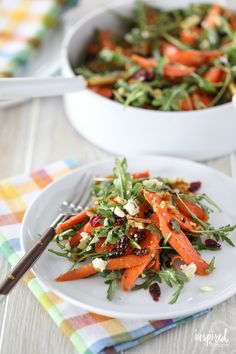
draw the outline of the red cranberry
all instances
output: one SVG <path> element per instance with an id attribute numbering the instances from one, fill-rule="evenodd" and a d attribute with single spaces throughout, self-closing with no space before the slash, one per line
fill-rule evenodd
<path id="1" fill-rule="evenodd" d="M 126 251 L 128 247 L 129 243 L 129 238 L 125 235 L 123 235 L 120 240 L 119 243 L 119 249 Z"/>
<path id="2" fill-rule="evenodd" d="M 136 242 L 138 242 L 138 243 L 146 238 L 145 233 L 145 231 L 140 229 L 137 229 L 134 234 L 133 237 Z"/>
<path id="3" fill-rule="evenodd" d="M 221 246 L 218 242 L 212 239 L 208 239 L 206 240 L 205 241 L 205 245 L 210 248 L 215 249 L 219 249 Z"/>
<path id="4" fill-rule="evenodd" d="M 190 183 L 189 191 L 193 193 L 194 193 L 200 189 L 202 184 L 200 181 L 198 181 Z"/>
<path id="5" fill-rule="evenodd" d="M 100 224 L 101 216 L 97 215 L 93 215 L 95 216 L 92 216 L 90 220 L 90 225 L 91 223 L 92 227 L 96 227 L 101 225 Z"/>
<path id="6" fill-rule="evenodd" d="M 134 73 L 135 74 L 131 77 L 134 79 L 140 80 L 149 81 L 153 80 L 153 73 L 149 71 L 144 70 L 146 69 L 141 69 Z"/>
<path id="7" fill-rule="evenodd" d="M 121 257 L 124 253 L 124 250 L 123 249 L 115 248 L 113 249 L 112 250 L 108 252 L 108 257 L 113 258 Z"/>
<path id="8" fill-rule="evenodd" d="M 160 297 L 161 293 L 161 290 L 158 284 L 159 283 L 153 283 L 151 286 L 150 284 L 149 291 L 154 301 L 158 301 Z"/>

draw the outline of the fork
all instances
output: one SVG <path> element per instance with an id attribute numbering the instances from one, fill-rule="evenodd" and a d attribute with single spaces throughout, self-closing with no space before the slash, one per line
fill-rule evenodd
<path id="1" fill-rule="evenodd" d="M 92 181 L 92 177 L 87 174 L 84 174 L 77 183 L 76 190 L 79 186 L 79 191 L 76 197 L 63 201 L 59 208 L 59 213 L 53 222 L 32 247 L 23 257 L 12 270 L 7 276 L 0 286 L 0 302 L 6 298 L 9 293 L 22 277 L 33 265 L 38 259 L 47 247 L 54 237 L 56 233 L 55 229 L 57 225 L 61 222 L 78 213 L 82 210 L 88 205 L 90 198 L 90 186 Z"/>

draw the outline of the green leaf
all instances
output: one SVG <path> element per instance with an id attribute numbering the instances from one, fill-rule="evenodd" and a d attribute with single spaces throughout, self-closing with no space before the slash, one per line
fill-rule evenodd
<path id="1" fill-rule="evenodd" d="M 213 272 L 215 268 L 214 264 L 215 262 L 215 257 L 213 257 L 213 258 L 209 264 L 208 268 L 207 268 L 206 272 L 209 274 Z"/>
<path id="2" fill-rule="evenodd" d="M 175 304 L 177 301 L 183 288 L 183 287 L 182 283 L 177 290 L 172 296 L 172 300 L 168 303 L 171 304 Z"/>
<path id="3" fill-rule="evenodd" d="M 115 194 L 119 196 L 124 199 L 129 199 L 131 195 L 132 189 L 132 179 L 130 173 L 127 172 L 127 163 L 126 159 L 116 159 L 115 162 L 115 166 L 113 172 L 114 178 L 113 182 Z"/>
<path id="4" fill-rule="evenodd" d="M 117 287 L 117 279 L 115 279 L 111 281 L 108 288 L 107 293 L 107 298 L 110 302 L 111 301 L 113 297 Z"/>
<path id="5" fill-rule="evenodd" d="M 171 226 L 172 226 L 178 234 L 179 232 L 180 234 L 181 230 L 179 223 L 175 220 L 174 219 L 170 221 Z"/>

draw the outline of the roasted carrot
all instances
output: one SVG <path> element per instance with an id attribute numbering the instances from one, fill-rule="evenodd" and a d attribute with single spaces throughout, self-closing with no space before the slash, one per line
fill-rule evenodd
<path id="1" fill-rule="evenodd" d="M 146 202 L 142 202 L 144 203 L 140 203 L 139 208 L 139 217 L 143 219 L 147 216 L 145 214 L 148 210 L 148 206 Z"/>
<path id="2" fill-rule="evenodd" d="M 113 94 L 113 90 L 112 87 L 108 86 L 107 87 L 105 86 L 94 86 L 90 87 L 91 90 L 97 93 L 102 96 L 106 97 L 107 98 L 112 98 Z"/>
<path id="3" fill-rule="evenodd" d="M 121 279 L 121 286 L 123 290 L 127 291 L 131 289 L 136 280 L 139 276 L 146 268 L 150 262 L 152 258 L 147 258 L 143 263 L 137 266 L 130 268 L 126 269 Z M 153 234 L 150 233 L 152 232 L 147 231 L 145 240 L 142 241 L 142 247 L 147 248 L 151 254 L 152 254 L 156 255 L 157 251 L 157 247 L 159 243 L 159 239 L 157 235 Z"/>
<path id="4" fill-rule="evenodd" d="M 194 28 L 190 30 L 183 30 L 180 35 L 180 40 L 184 43 L 189 45 L 194 46 L 197 42 L 198 35 L 202 32 L 202 29 L 198 28 Z"/>
<path id="5" fill-rule="evenodd" d="M 122 257 L 107 260 L 106 269 L 109 270 L 115 270 L 129 268 L 137 266 L 143 263 L 149 261 L 149 263 L 154 256 L 154 254 L 148 254 L 143 256 L 129 255 Z M 65 273 L 61 275 L 54 280 L 59 281 L 65 281 L 76 280 L 88 277 L 92 275 L 97 273 L 98 271 L 94 268 L 92 263 L 87 264 L 81 267 Z"/>
<path id="6" fill-rule="evenodd" d="M 84 232 L 85 232 L 91 235 L 94 228 L 90 223 L 89 221 L 88 223 L 87 223 L 78 231 L 77 231 L 75 235 L 74 234 L 70 240 L 69 239 L 70 246 L 74 247 L 78 245 L 81 239 L 81 233 Z"/>
<path id="7" fill-rule="evenodd" d="M 216 83 L 223 82 L 225 78 L 225 72 L 220 68 L 216 67 L 212 67 L 205 73 L 204 78 L 207 80 L 212 83 Z"/>
<path id="8" fill-rule="evenodd" d="M 143 193 L 144 197 L 147 201 L 153 208 L 154 211 L 156 211 L 159 206 L 160 202 L 161 204 L 162 199 L 159 195 L 158 193 L 148 192 L 150 191 L 144 190 Z"/>
<path id="9" fill-rule="evenodd" d="M 131 56 L 131 60 L 132 60 L 136 63 L 141 67 L 149 71 L 153 70 L 154 68 L 157 64 L 157 60 L 154 58 L 145 58 L 139 55 L 134 54 Z"/>
<path id="10" fill-rule="evenodd" d="M 214 4 L 209 10 L 206 17 L 205 18 L 203 22 L 204 27 L 213 29 L 214 28 L 216 27 L 217 23 L 217 19 L 220 14 L 221 16 L 222 11 L 222 7 L 218 4 Z"/>
<path id="11" fill-rule="evenodd" d="M 61 232 L 73 227 L 78 224 L 79 224 L 84 221 L 85 221 L 87 217 L 88 219 L 87 212 L 89 210 L 85 210 L 80 213 L 79 214 L 72 217 L 62 223 L 58 224 L 58 226 L 56 228 L 56 232 L 57 234 L 61 233 Z"/>
<path id="12" fill-rule="evenodd" d="M 149 178 L 150 176 L 150 172 L 147 170 L 144 171 L 139 173 L 132 173 L 131 175 L 133 179 Z"/>
<path id="13" fill-rule="evenodd" d="M 166 238 L 168 237 L 168 242 L 182 258 L 187 265 L 194 263 L 197 268 L 197 274 L 201 275 L 205 275 L 208 273 L 206 272 L 208 265 L 201 257 L 196 251 L 187 237 L 182 231 L 178 232 L 170 227 L 171 217 L 166 210 L 159 208 L 158 207 L 157 214 L 159 218 L 160 228 L 163 236 Z"/>
<path id="14" fill-rule="evenodd" d="M 200 104 L 203 106 L 200 108 L 207 107 L 211 107 L 212 105 L 212 100 L 209 95 L 203 92 L 196 92 L 186 97 L 180 102 L 181 106 L 181 110 L 185 111 L 199 109 Z"/>
<path id="15" fill-rule="evenodd" d="M 166 64 L 164 67 L 163 71 L 164 75 L 165 76 L 169 78 L 177 78 L 192 74 L 192 73 L 196 71 L 196 68 L 192 66 L 188 66 L 177 64 Z"/>
<path id="16" fill-rule="evenodd" d="M 99 39 L 101 43 L 101 46 L 111 50 L 115 50 L 116 49 L 116 45 L 114 41 L 112 40 L 111 35 L 111 31 L 107 30 L 103 30 L 99 32 Z"/>
<path id="17" fill-rule="evenodd" d="M 96 253 L 104 252 L 108 252 L 115 248 L 116 246 L 117 245 L 109 244 L 108 244 L 103 247 L 102 246 L 104 243 L 106 239 L 105 237 L 103 237 L 99 238 L 99 239 L 95 245 L 95 249 Z"/>
<path id="18" fill-rule="evenodd" d="M 197 204 L 184 199 L 183 201 L 184 203 L 191 212 L 196 215 L 199 219 L 203 221 L 207 221 L 208 220 L 208 216 L 206 212 L 199 206 Z M 192 216 L 182 203 L 178 198 L 175 198 L 178 210 L 183 214 L 191 218 Z"/>
<path id="19" fill-rule="evenodd" d="M 60 282 L 67 281 L 77 280 L 79 279 L 86 278 L 97 273 L 98 271 L 93 267 L 92 263 L 91 263 L 84 265 L 81 267 L 65 273 L 59 276 L 54 280 Z"/>
<path id="20" fill-rule="evenodd" d="M 234 14 L 233 14 L 229 16 L 228 20 L 233 30 L 236 31 L 236 18 Z"/>

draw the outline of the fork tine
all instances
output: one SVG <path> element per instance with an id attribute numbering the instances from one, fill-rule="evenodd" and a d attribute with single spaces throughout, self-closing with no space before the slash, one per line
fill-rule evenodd
<path id="1" fill-rule="evenodd" d="M 73 204 L 76 208 L 79 203 L 81 206 L 85 206 L 85 203 L 90 196 L 90 186 L 93 179 L 93 176 L 86 174 L 85 174 L 83 179 L 83 183 L 80 184 L 79 189 L 79 193 L 76 193 L 76 195 L 71 204 Z"/>

